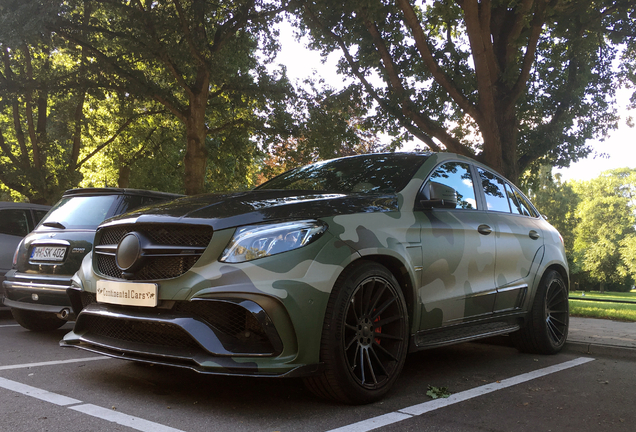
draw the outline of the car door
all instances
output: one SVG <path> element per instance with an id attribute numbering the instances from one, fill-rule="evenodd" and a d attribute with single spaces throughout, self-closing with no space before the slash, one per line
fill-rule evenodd
<path id="1" fill-rule="evenodd" d="M 457 196 L 457 205 L 452 208 L 442 207 L 421 210 L 420 218 L 423 253 L 423 264 L 421 284 L 418 293 L 421 309 L 419 330 L 425 330 L 455 324 L 478 317 L 492 315 L 496 293 L 494 282 L 495 260 L 495 238 L 488 213 L 479 208 L 474 186 L 471 164 L 464 162 L 445 162 L 437 167 L 423 186 L 421 193 L 422 199 L 426 199 L 427 190 L 436 183 L 454 189 Z"/>
<path id="2" fill-rule="evenodd" d="M 543 251 L 543 234 L 538 222 L 538 214 L 523 196 L 519 190 L 499 176 L 485 169 L 477 168 L 484 192 L 487 205 L 496 235 L 496 249 L 495 282 L 498 292 L 497 298 L 494 308 L 494 312 L 502 312 L 516 309 L 520 306 L 529 285 L 533 282 L 529 279 L 534 273 L 531 269 L 540 263 Z"/>
<path id="3" fill-rule="evenodd" d="M 12 265 L 13 256 L 17 246 L 25 235 L 29 233 L 29 225 L 27 217 L 28 209 L 2 209 L 0 212 L 0 280 L 2 280 L 7 271 L 11 269 Z"/>

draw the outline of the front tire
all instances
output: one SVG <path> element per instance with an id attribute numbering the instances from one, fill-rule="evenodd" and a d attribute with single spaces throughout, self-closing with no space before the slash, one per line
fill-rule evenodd
<path id="1" fill-rule="evenodd" d="M 523 328 L 511 335 L 517 347 L 524 352 L 543 354 L 556 354 L 562 349 L 567 339 L 569 324 L 569 311 L 568 290 L 564 280 L 560 273 L 554 270 L 548 270 L 543 276 L 536 293 L 531 311 Z"/>
<path id="2" fill-rule="evenodd" d="M 388 392 L 397 379 L 403 367 L 408 348 L 408 338 L 409 332 L 407 307 L 398 282 L 386 268 L 373 262 L 362 261 L 347 269 L 337 280 L 327 306 L 322 335 L 321 356 L 325 369 L 321 375 L 305 379 L 306 386 L 315 394 L 321 397 L 351 404 L 362 404 L 377 401 Z"/>
<path id="3" fill-rule="evenodd" d="M 67 322 L 59 318 L 55 314 L 50 313 L 11 308 L 11 313 L 18 324 L 27 329 L 33 331 L 51 331 L 59 328 Z"/>

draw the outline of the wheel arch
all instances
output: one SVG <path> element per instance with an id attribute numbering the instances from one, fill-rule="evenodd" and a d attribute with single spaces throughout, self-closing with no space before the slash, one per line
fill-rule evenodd
<path id="1" fill-rule="evenodd" d="M 566 268 L 565 268 L 561 265 L 554 263 L 546 268 L 542 274 L 546 274 L 548 271 L 553 270 L 557 271 L 563 278 L 565 282 L 567 288 L 569 293 L 570 285 L 570 280 L 568 272 Z"/>
<path id="2" fill-rule="evenodd" d="M 395 257 L 388 255 L 365 255 L 350 263 L 343 271 L 347 270 L 351 266 L 362 261 L 371 261 L 381 265 L 388 269 L 391 272 L 398 282 L 406 303 L 409 316 L 409 328 L 412 328 L 414 316 L 416 311 L 415 304 L 416 295 L 413 280 L 405 264 Z"/>

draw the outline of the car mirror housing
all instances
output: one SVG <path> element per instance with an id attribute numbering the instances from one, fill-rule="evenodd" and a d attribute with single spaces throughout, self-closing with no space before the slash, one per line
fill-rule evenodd
<path id="1" fill-rule="evenodd" d="M 445 185 L 434 181 L 429 181 L 424 187 L 421 193 L 421 197 L 419 201 L 420 204 L 423 209 L 442 208 L 456 208 L 457 204 L 457 194 L 454 188 Z"/>

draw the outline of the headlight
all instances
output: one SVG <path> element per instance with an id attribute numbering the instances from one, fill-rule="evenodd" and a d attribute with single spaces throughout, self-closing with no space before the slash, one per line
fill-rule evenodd
<path id="1" fill-rule="evenodd" d="M 222 254 L 220 262 L 239 263 L 296 249 L 306 245 L 320 237 L 327 229 L 327 225 L 319 221 L 313 220 L 304 220 L 284 223 L 248 226 L 237 229 L 232 239 Z"/>

